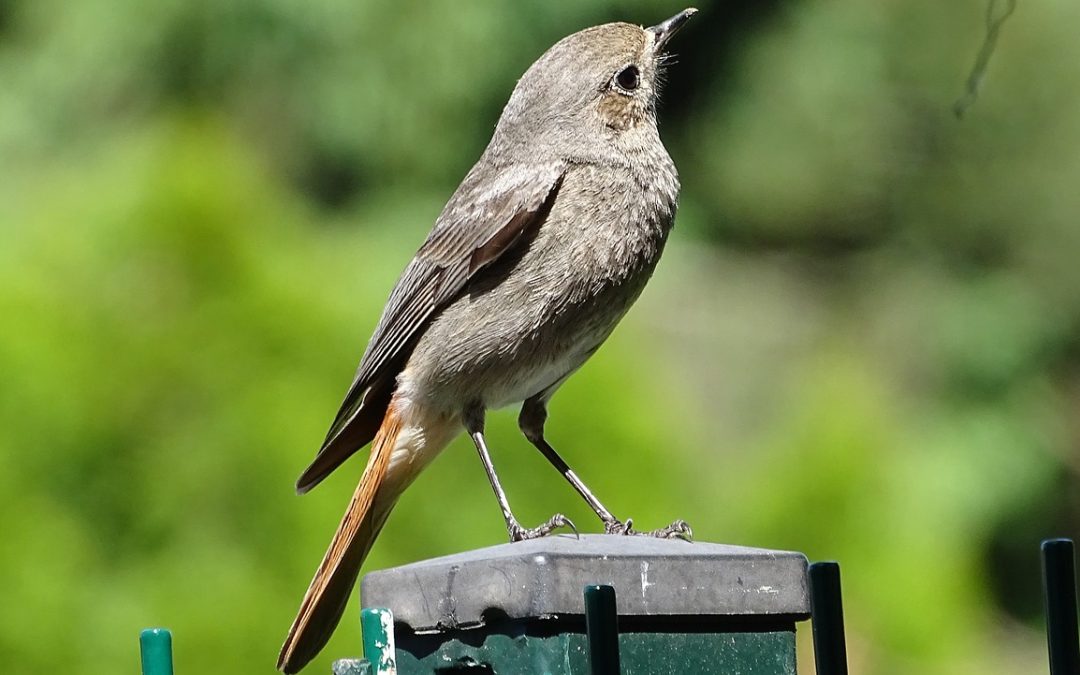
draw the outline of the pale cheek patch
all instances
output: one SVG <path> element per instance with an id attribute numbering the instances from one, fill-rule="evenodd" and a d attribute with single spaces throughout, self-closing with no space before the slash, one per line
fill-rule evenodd
<path id="1" fill-rule="evenodd" d="M 643 107 L 634 97 L 612 92 L 607 94 L 600 100 L 598 111 L 605 125 L 614 129 L 625 131 L 638 124 L 645 116 Z"/>

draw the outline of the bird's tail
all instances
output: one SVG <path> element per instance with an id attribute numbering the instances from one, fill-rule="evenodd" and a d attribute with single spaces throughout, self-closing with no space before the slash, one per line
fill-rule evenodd
<path id="1" fill-rule="evenodd" d="M 403 424 L 402 410 L 392 401 L 372 444 L 369 460 L 346 512 L 304 597 L 278 658 L 277 667 L 285 673 L 297 673 L 323 648 L 341 618 L 362 564 L 402 488 L 393 481 L 383 485 Z"/>

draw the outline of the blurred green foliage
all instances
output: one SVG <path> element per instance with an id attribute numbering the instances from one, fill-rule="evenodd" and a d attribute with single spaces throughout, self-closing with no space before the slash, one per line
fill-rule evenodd
<path id="1" fill-rule="evenodd" d="M 358 459 L 305 499 L 292 496 L 292 483 L 320 442 L 393 281 L 484 144 L 517 76 L 555 39 L 609 19 L 652 23 L 682 8 L 670 2 L 434 2 L 134 0 L 7 0 L 0 7 L 0 506 L 5 516 L 0 561 L 7 611 L 0 613 L 0 659 L 6 672 L 136 673 L 138 629 L 161 624 L 175 629 L 178 667 L 183 673 L 270 672 L 281 639 L 362 466 Z M 653 284 L 612 340 L 553 401 L 550 437 L 609 507 L 647 528 L 685 516 L 701 539 L 797 550 L 843 562 L 853 672 L 941 674 L 1038 672 L 1043 666 L 1037 546 L 1043 536 L 1080 534 L 1080 189 L 1080 43 L 1074 38 L 1080 7 L 1065 0 L 1021 4 L 1005 27 L 978 100 L 962 122 L 950 113 L 982 38 L 984 0 L 771 0 L 708 3 L 680 37 L 661 116 L 662 132 L 685 180 L 678 229 Z M 472 448 L 459 439 L 405 496 L 370 558 L 370 568 L 501 542 L 503 525 Z M 561 509 L 587 530 L 595 519 L 502 413 L 492 420 L 492 446 L 519 517 L 534 523 Z M 359 652 L 355 607 L 313 671 L 328 672 L 329 658 Z"/>

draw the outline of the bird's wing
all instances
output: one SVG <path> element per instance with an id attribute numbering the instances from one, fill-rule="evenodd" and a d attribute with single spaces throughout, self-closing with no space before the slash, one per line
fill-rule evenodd
<path id="1" fill-rule="evenodd" d="M 475 166 L 447 204 L 428 237 L 398 281 L 389 298 L 351 386 L 314 462 L 297 481 L 297 491 L 304 492 L 313 487 L 349 456 L 370 441 L 381 422 L 398 370 L 432 316 L 460 293 L 473 275 L 508 251 L 547 216 L 561 185 L 566 165 L 560 161 L 541 164 L 503 166 L 493 172 L 490 164 L 482 171 Z"/>

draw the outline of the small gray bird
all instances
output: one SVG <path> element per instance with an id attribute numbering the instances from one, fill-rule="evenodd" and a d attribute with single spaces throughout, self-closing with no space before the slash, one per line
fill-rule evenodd
<path id="1" fill-rule="evenodd" d="M 547 403 L 558 387 L 596 351 L 641 292 L 657 263 L 674 220 L 679 184 L 676 169 L 660 139 L 656 122 L 656 103 L 667 41 L 697 10 L 689 9 L 647 29 L 621 22 L 597 26 L 565 37 L 539 58 L 520 79 L 482 156 L 450 199 L 427 238 L 394 287 L 351 386 L 319 452 L 297 482 L 298 493 L 309 491 L 356 451 L 371 442 L 369 460 L 347 510 L 305 596 L 279 656 L 278 667 L 286 673 L 298 672 L 325 645 L 341 616 L 362 563 L 400 494 L 463 428 L 472 438 L 496 495 L 512 541 L 542 536 L 570 522 L 559 513 L 535 529 L 522 526 L 512 513 L 483 439 L 485 411 L 522 401 L 519 428 L 595 510 L 608 534 L 638 534 L 601 504 L 543 437 Z M 686 522 L 680 521 L 645 535 L 690 537 Z"/>

